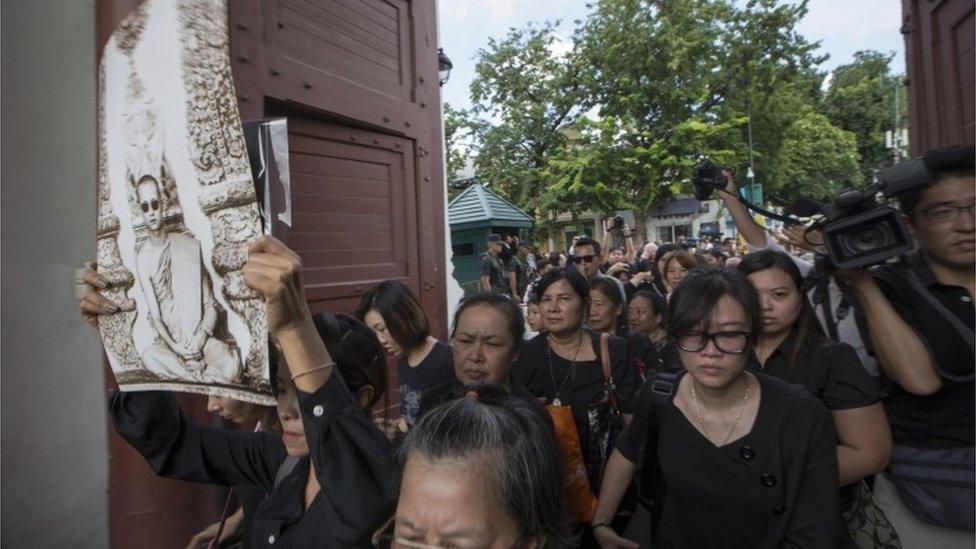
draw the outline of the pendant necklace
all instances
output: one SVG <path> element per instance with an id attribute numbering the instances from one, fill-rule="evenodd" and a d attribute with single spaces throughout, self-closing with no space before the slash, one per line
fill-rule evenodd
<path id="1" fill-rule="evenodd" d="M 724 446 L 727 444 L 739 423 L 750 395 L 750 383 L 747 376 L 747 382 L 742 401 L 738 408 L 733 425 L 724 440 L 719 446 Z M 695 409 L 699 425 L 707 438 L 711 439 L 707 428 L 704 421 L 703 416 L 697 397 L 697 393 L 695 387 L 695 380 L 692 378 L 691 389 L 692 400 Z"/>
<path id="2" fill-rule="evenodd" d="M 557 384 L 553 364 L 552 354 L 553 349 L 547 338 L 547 346 L 546 350 L 548 367 L 550 378 L 555 389 L 555 396 L 552 402 L 554 406 L 561 406 L 560 394 L 569 380 L 575 377 L 578 356 L 581 349 L 584 336 L 584 332 L 581 330 L 578 344 L 569 367 L 561 382 Z"/>

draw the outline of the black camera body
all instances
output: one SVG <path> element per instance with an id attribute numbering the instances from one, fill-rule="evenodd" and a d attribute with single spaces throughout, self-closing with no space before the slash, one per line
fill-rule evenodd
<path id="1" fill-rule="evenodd" d="M 723 189 L 727 186 L 727 182 L 722 172 L 729 169 L 715 164 L 711 160 L 706 160 L 695 167 L 692 181 L 694 189 L 694 194 L 697 199 L 701 201 L 707 200 L 711 195 L 713 191 Z"/>
<path id="2" fill-rule="evenodd" d="M 856 268 L 877 264 L 910 251 L 913 247 L 912 240 L 899 211 L 890 207 L 878 205 L 873 196 L 866 191 L 849 191 L 844 193 L 832 204 L 823 207 L 827 219 L 820 229 L 828 252 L 830 262 L 838 269 Z"/>
<path id="3" fill-rule="evenodd" d="M 625 226 L 625 220 L 620 214 L 614 216 L 612 223 L 612 229 L 616 231 L 622 231 Z"/>

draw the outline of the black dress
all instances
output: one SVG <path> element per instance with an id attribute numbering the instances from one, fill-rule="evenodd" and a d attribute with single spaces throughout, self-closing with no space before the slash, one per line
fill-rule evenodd
<path id="1" fill-rule="evenodd" d="M 835 547 L 837 508 L 837 480 L 836 439 L 829 414 L 819 401 L 802 388 L 759 373 L 760 401 L 758 413 L 750 434 L 719 448 L 699 432 L 671 400 L 660 408 L 657 454 L 665 486 L 654 486 L 654 500 L 662 502 L 662 514 L 654 535 L 656 548 L 722 548 Z M 618 440 L 617 450 L 634 462 L 641 462 L 640 450 L 654 408 L 644 395 L 650 380 L 635 397 L 636 409 L 634 419 Z"/>
<path id="2" fill-rule="evenodd" d="M 117 392 L 110 401 L 110 410 L 117 432 L 140 453 L 159 476 L 218 485 L 249 485 L 270 491 L 258 508 L 252 529 L 251 547 L 370 547 L 371 535 L 392 513 L 395 507 L 394 475 L 395 470 L 390 443 L 360 408 L 339 375 L 335 374 L 315 393 L 297 393 L 310 454 L 274 488 L 275 475 L 287 456 L 280 433 L 251 433 L 221 428 L 201 428 L 182 412 L 172 395 L 162 392 Z M 306 510 L 302 508 L 310 459 L 322 489 Z"/>
<path id="3" fill-rule="evenodd" d="M 416 421 L 424 393 L 433 387 L 455 378 L 453 363 L 453 354 L 451 348 L 442 342 L 437 341 L 428 354 L 417 366 L 410 366 L 406 354 L 399 359 L 397 372 L 401 399 L 401 413 L 408 426 L 412 427 Z"/>
<path id="4" fill-rule="evenodd" d="M 563 406 L 570 406 L 579 435 L 581 445 L 591 484 L 595 492 L 599 490 L 605 460 L 612 449 L 613 440 L 602 441 L 602 432 L 597 433 L 595 427 L 598 423 L 604 426 L 607 404 L 604 400 L 605 396 L 599 334 L 586 330 L 597 357 L 592 361 L 577 361 L 574 368 L 571 361 L 563 358 L 554 352 L 548 352 L 548 332 L 541 333 L 525 344 L 512 370 L 513 382 L 523 384 L 535 398 L 544 398 L 546 404 L 552 404 L 557 397 Z M 609 345 L 611 370 L 616 386 L 616 394 L 619 410 L 625 414 L 631 413 L 630 400 L 639 383 L 639 377 L 628 356 L 626 340 L 611 335 Z"/>

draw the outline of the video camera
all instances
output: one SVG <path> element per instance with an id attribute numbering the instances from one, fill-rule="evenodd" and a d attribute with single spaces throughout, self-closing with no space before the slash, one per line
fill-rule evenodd
<path id="1" fill-rule="evenodd" d="M 943 167 L 968 163 L 972 165 L 973 150 L 961 147 L 954 149 L 944 149 L 894 165 L 878 173 L 877 181 L 863 190 L 844 189 L 835 200 L 825 203 L 802 197 L 787 209 L 787 214 L 804 217 L 822 214 L 823 218 L 808 228 L 808 232 L 820 229 L 827 249 L 829 262 L 836 268 L 842 269 L 863 267 L 877 264 L 912 250 L 913 242 L 898 210 L 878 203 L 875 196 L 880 192 L 887 198 L 896 198 L 936 181 L 935 174 Z M 706 200 L 715 189 L 725 188 L 726 182 L 721 168 L 708 160 L 695 167 L 693 183 L 696 197 L 700 200 Z M 739 200 L 748 208 L 768 217 L 790 224 L 802 224 L 798 219 L 769 212 L 748 202 L 740 196 Z"/>

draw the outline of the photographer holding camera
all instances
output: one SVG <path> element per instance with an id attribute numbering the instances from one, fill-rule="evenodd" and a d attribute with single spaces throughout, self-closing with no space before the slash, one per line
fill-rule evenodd
<path id="1" fill-rule="evenodd" d="M 867 329 L 883 373 L 891 380 L 885 405 L 892 427 L 894 446 L 889 472 L 876 478 L 875 491 L 878 502 L 894 525 L 906 547 L 974 547 L 974 503 L 974 354 L 973 350 L 976 237 L 974 230 L 974 206 L 976 199 L 973 149 L 968 147 L 930 151 L 923 159 L 929 180 L 899 197 L 900 207 L 919 247 L 898 264 L 881 266 L 872 273 L 864 269 L 840 270 L 834 275 L 854 294 L 867 322 Z"/>
<path id="2" fill-rule="evenodd" d="M 621 215 L 617 215 L 612 218 L 604 220 L 604 235 L 602 245 L 602 249 L 607 251 L 606 261 L 600 267 L 601 272 L 606 273 L 613 265 L 624 262 L 630 264 L 634 262 L 635 252 L 635 248 L 633 238 L 633 232 Z M 612 241 L 615 234 L 625 241 L 625 246 L 615 246 Z"/>

